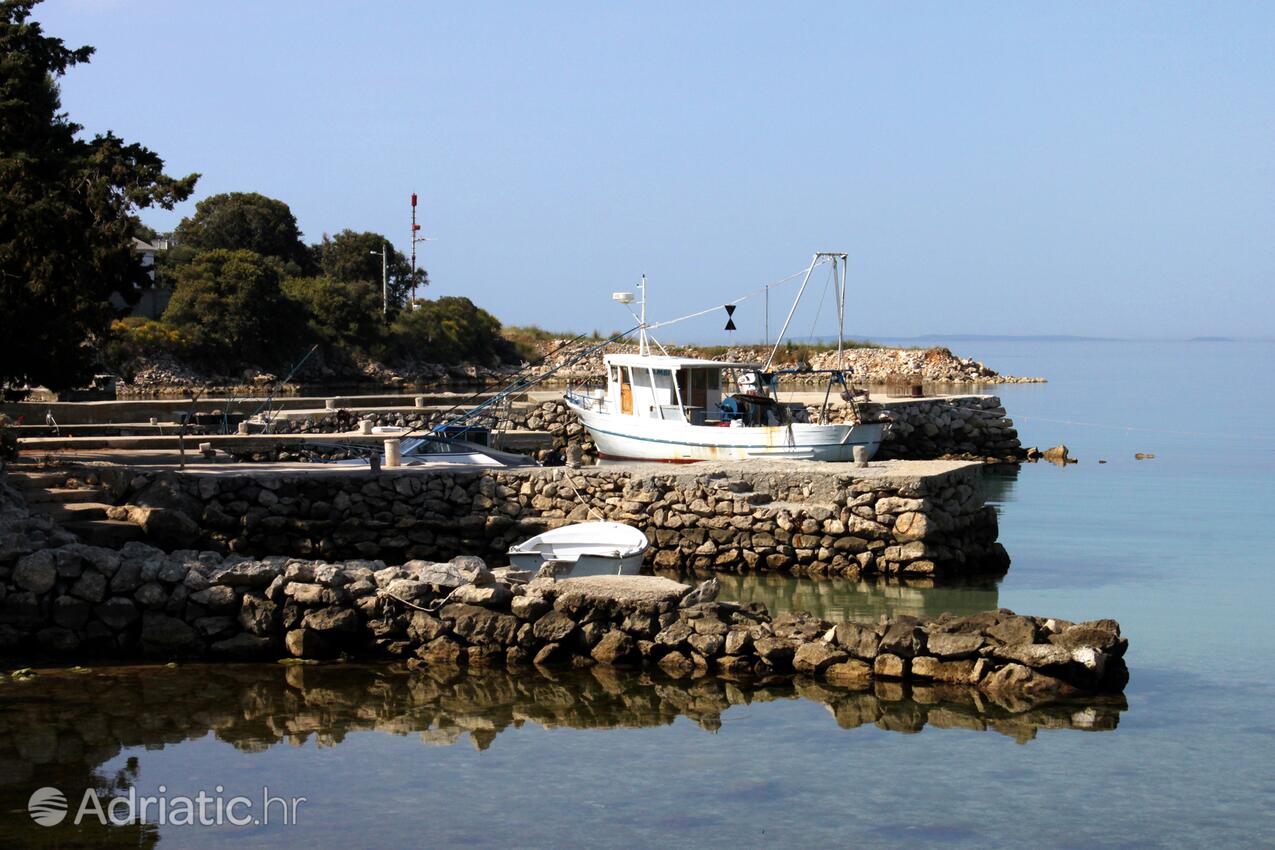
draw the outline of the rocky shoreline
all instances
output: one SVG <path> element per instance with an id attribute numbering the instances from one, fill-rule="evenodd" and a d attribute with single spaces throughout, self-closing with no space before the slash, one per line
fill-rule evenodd
<path id="1" fill-rule="evenodd" d="M 333 385 L 348 393 L 353 386 L 366 386 L 366 391 L 465 388 L 503 386 L 526 367 L 526 363 L 498 365 L 467 363 L 449 365 L 421 361 L 408 369 L 393 369 L 371 360 L 348 364 L 339 370 L 327 367 L 320 360 L 301 370 L 292 383 L 276 387 L 281 376 L 249 366 L 233 375 L 204 375 L 167 355 L 158 354 L 130 364 L 128 380 L 115 380 L 115 397 L 122 399 L 181 397 L 192 393 L 247 396 L 270 390 L 289 395 Z M 1003 375 L 975 359 L 956 356 L 948 348 L 906 349 L 883 347 L 847 348 L 843 360 L 858 386 L 984 385 L 1046 382 L 1044 378 Z M 722 351 L 693 346 L 669 346 L 669 354 L 694 357 L 706 356 L 736 362 L 764 362 L 771 351 L 761 346 L 738 346 Z M 553 376 L 556 381 L 581 381 L 603 375 L 603 349 Z M 530 369 L 531 375 L 542 375 L 563 365 L 568 360 L 568 349 L 555 353 L 568 339 L 547 340 L 539 346 L 544 362 Z M 800 361 L 800 365 L 817 370 L 838 368 L 835 349 L 815 351 Z M 825 376 L 784 375 L 784 385 L 824 385 Z M 616 343 L 605 348 L 608 353 L 637 353 L 636 344 Z M 43 394 L 35 394 L 31 400 L 44 400 Z M 799 365 L 785 362 L 783 369 Z"/>

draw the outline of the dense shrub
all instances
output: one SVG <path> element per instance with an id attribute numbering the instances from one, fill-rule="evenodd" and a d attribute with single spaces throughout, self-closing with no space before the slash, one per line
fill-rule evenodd
<path id="1" fill-rule="evenodd" d="M 189 357 L 192 352 L 192 339 L 179 328 L 163 322 L 141 317 L 130 317 L 112 322 L 103 351 L 103 358 L 107 366 L 116 372 L 127 373 L 132 362 L 139 358 L 152 357 L 158 354 L 166 354 L 180 360 Z"/>
<path id="2" fill-rule="evenodd" d="M 326 344 L 366 350 L 381 338 L 383 332 L 381 292 L 365 281 L 345 282 L 328 277 L 290 278 L 283 285 L 285 295 L 305 311 L 310 336 Z"/>
<path id="3" fill-rule="evenodd" d="M 220 249 L 201 253 L 177 272 L 175 291 L 162 319 L 189 336 L 196 361 L 202 365 L 234 371 L 246 364 L 276 366 L 291 362 L 303 346 L 306 334 L 305 311 L 283 293 L 282 269 L 278 260 L 261 256 L 253 251 Z"/>
<path id="4" fill-rule="evenodd" d="M 393 363 L 427 362 L 449 364 L 471 362 L 489 365 L 517 361 L 517 354 L 512 344 L 502 337 L 500 322 L 492 315 L 474 305 L 468 298 L 450 296 L 432 300 L 421 300 L 399 314 L 391 327 L 385 353 Z"/>

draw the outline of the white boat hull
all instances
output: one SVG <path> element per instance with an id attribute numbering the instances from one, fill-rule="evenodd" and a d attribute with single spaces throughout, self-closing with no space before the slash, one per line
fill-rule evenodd
<path id="1" fill-rule="evenodd" d="M 844 424 L 825 424 L 795 423 L 789 426 L 727 427 L 692 425 L 683 421 L 663 420 L 595 412 L 579 407 L 568 399 L 567 403 L 589 432 L 602 458 L 670 462 L 692 462 L 708 460 L 748 460 L 762 458 L 793 459 L 840 462 L 853 460 L 855 447 L 866 448 L 869 459 L 877 451 L 883 438 L 885 423 Z"/>
<path id="2" fill-rule="evenodd" d="M 517 544 L 508 550 L 510 565 L 536 574 L 545 563 L 553 562 L 555 576 L 559 578 L 606 575 L 637 575 L 640 571 L 649 542 L 642 532 L 630 526 L 612 522 L 586 522 L 560 527 Z"/>

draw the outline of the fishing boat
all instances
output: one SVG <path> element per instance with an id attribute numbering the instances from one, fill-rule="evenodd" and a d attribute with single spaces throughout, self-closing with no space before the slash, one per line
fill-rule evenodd
<path id="1" fill-rule="evenodd" d="M 649 541 L 641 531 L 628 525 L 612 522 L 586 522 L 564 526 L 533 537 L 510 548 L 507 553 L 512 566 L 535 573 L 547 563 L 552 562 L 555 577 L 574 577 L 604 575 L 636 575 L 640 570 Z"/>
<path id="2" fill-rule="evenodd" d="M 835 462 L 870 458 L 879 448 L 886 424 L 878 422 L 831 422 L 828 413 L 833 387 L 840 386 L 837 398 L 855 408 L 855 394 L 848 381 L 848 369 L 823 370 L 829 382 L 817 420 L 812 422 L 804 405 L 779 402 L 778 381 L 788 371 L 771 368 L 785 333 L 815 267 L 830 260 L 837 287 L 838 319 L 844 320 L 846 254 L 816 253 L 769 358 L 765 363 L 738 363 L 652 354 L 648 330 L 659 326 L 646 322 L 646 281 L 643 277 L 638 354 L 605 354 L 606 379 L 601 387 L 568 388 L 564 400 L 590 434 L 602 459 L 684 463 L 709 460 L 792 459 Z M 613 299 L 625 305 L 633 302 L 631 293 L 614 293 Z M 839 328 L 838 353 L 840 363 L 844 342 Z"/>

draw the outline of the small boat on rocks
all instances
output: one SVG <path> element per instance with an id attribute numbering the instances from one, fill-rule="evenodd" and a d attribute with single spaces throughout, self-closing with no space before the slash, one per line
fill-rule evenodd
<path id="1" fill-rule="evenodd" d="M 649 542 L 643 531 L 624 524 L 613 522 L 586 522 L 564 526 L 533 537 L 510 548 L 507 554 L 513 567 L 536 573 L 546 564 L 551 564 L 554 577 L 573 577 L 607 575 L 636 575 L 641 568 Z"/>

